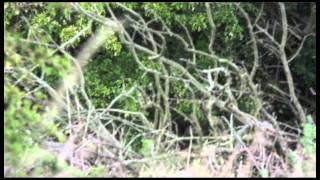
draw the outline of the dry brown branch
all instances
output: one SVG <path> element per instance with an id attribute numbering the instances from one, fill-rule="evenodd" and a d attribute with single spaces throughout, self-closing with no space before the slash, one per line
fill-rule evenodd
<path id="1" fill-rule="evenodd" d="M 287 80 L 289 91 L 290 94 L 294 105 L 299 113 L 299 117 L 301 122 L 304 123 L 306 122 L 306 119 L 304 111 L 295 93 L 295 88 L 294 88 L 292 75 L 289 67 L 288 62 L 287 56 L 285 51 L 285 47 L 287 40 L 288 29 L 288 25 L 287 18 L 285 10 L 285 6 L 283 3 L 279 3 L 281 13 L 282 25 L 283 32 L 281 40 L 280 49 L 281 54 L 280 55 L 282 64 L 283 64 L 284 69 Z"/>
<path id="2" fill-rule="evenodd" d="M 250 74 L 251 81 L 253 81 L 253 79 L 259 66 L 259 54 L 257 44 L 256 38 L 253 31 L 253 26 L 249 17 L 249 16 L 240 5 L 237 4 L 237 8 L 238 7 L 245 18 L 247 22 L 250 36 L 252 42 L 252 46 L 254 57 L 254 64 Z"/>

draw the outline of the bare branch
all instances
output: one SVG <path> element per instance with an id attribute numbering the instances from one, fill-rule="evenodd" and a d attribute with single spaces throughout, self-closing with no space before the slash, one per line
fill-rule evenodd
<path id="1" fill-rule="evenodd" d="M 287 56 L 286 57 L 285 47 L 287 39 L 288 30 L 288 26 L 284 3 L 279 3 L 281 13 L 282 23 L 283 32 L 281 40 L 280 48 L 281 56 L 281 61 L 283 65 L 285 73 L 287 80 L 289 91 L 293 102 L 296 107 L 298 112 L 299 112 L 299 117 L 301 122 L 306 122 L 306 119 L 304 111 L 295 93 L 292 76 L 291 73 L 288 63 Z"/>

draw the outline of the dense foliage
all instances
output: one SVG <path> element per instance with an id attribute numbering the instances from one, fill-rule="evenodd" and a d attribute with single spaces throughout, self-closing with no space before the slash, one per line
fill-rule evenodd
<path id="1" fill-rule="evenodd" d="M 316 55 L 314 3 L 285 3 L 285 7 L 289 33 L 283 52 L 277 48 L 277 41 L 282 45 L 282 28 L 283 18 L 277 3 L 175 3 L 4 3 L 4 106 L 5 176 L 106 176 L 137 176 L 137 174 L 122 174 L 132 170 L 116 170 L 110 159 L 95 155 L 79 166 L 69 160 L 59 158 L 63 152 L 53 153 L 44 146 L 48 141 L 67 145 L 73 135 L 78 143 L 103 141 L 102 132 L 110 131 L 121 143 L 121 150 L 116 151 L 122 160 L 151 159 L 157 154 L 164 154 L 186 148 L 191 151 L 206 144 L 226 144 L 224 138 L 228 133 L 227 148 L 232 147 L 235 153 L 238 144 L 233 135 L 244 127 L 243 118 L 256 119 L 260 122 L 270 119 L 276 119 L 273 125 L 296 138 L 294 143 L 287 143 L 290 148 L 286 161 L 293 172 L 304 165 L 294 166 L 301 158 L 312 159 L 316 152 L 316 137 L 315 117 L 310 115 L 316 111 L 315 93 L 316 89 Z M 114 27 L 103 32 L 109 36 L 86 62 L 83 67 L 77 63 L 78 54 L 90 45 L 90 40 L 109 19 L 121 24 L 124 29 L 119 33 Z M 253 164 L 249 176 L 279 176 L 271 165 L 263 168 Z M 75 86 L 62 92 L 56 90 L 71 82 L 64 81 L 78 71 L 79 81 L 74 80 Z M 285 53 L 294 84 L 292 88 L 284 67 L 281 53 Z M 241 137 L 248 146 L 253 144 L 257 133 L 252 129 L 247 131 L 249 139 Z M 142 172 L 146 165 L 129 165 L 119 161 L 122 166 L 131 169 L 138 169 L 138 176 L 147 172 Z M 61 96 L 64 106 L 59 105 L 57 109 L 50 109 L 57 96 Z M 73 124 L 86 124 L 81 131 L 73 130 Z M 302 169 L 300 173 L 307 176 L 310 169 Z M 181 161 L 165 159 L 166 164 Z M 109 150 L 101 144 L 102 152 Z M 208 103 L 213 97 L 217 97 L 212 104 Z M 282 176 L 291 174 L 288 169 Z M 300 103 L 304 110 L 302 114 L 299 107 Z M 211 142 L 210 137 L 218 139 Z M 305 122 L 302 117 L 307 117 Z"/>

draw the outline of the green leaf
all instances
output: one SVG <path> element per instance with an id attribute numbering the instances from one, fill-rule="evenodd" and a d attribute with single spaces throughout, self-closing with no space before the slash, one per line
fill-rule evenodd
<path id="1" fill-rule="evenodd" d="M 142 144 L 142 148 L 140 150 L 140 155 L 141 153 L 144 157 L 151 156 L 154 150 L 154 143 L 152 139 L 143 139 L 141 140 Z"/>
<path id="2" fill-rule="evenodd" d="M 263 168 L 260 172 L 261 177 L 269 177 L 269 173 L 267 169 Z"/>

